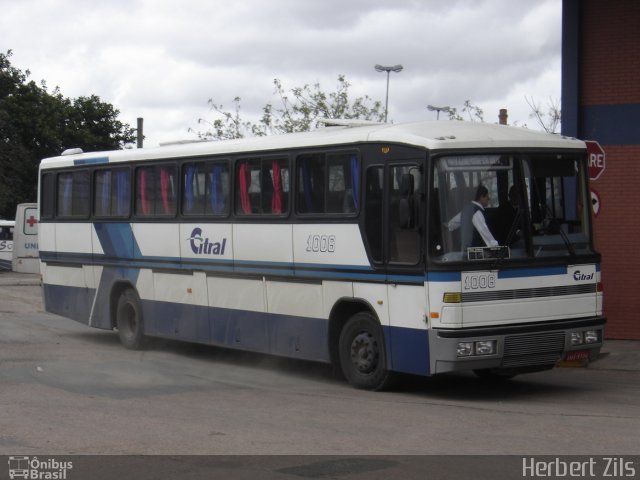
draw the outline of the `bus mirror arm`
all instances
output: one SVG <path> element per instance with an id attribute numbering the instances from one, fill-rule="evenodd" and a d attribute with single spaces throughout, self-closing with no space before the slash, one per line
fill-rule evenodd
<path id="1" fill-rule="evenodd" d="M 505 240 L 505 247 L 510 245 L 518 230 L 518 226 L 520 222 L 522 215 L 522 209 L 517 207 L 517 211 L 507 236 Z M 507 249 L 503 247 L 500 252 L 498 257 L 493 265 L 493 269 L 498 269 L 502 262 L 503 261 L 505 252 Z"/>

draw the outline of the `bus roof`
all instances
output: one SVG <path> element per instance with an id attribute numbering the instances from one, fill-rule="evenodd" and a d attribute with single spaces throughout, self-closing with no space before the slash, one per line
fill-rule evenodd
<path id="1" fill-rule="evenodd" d="M 434 121 L 399 124 L 363 124 L 358 121 L 351 123 L 342 121 L 339 126 L 329 126 L 309 132 L 287 134 L 232 140 L 185 143 L 178 143 L 152 148 L 122 150 L 103 152 L 75 153 L 44 159 L 41 164 L 43 168 L 105 163 L 135 160 L 187 157 L 221 154 L 234 154 L 294 148 L 314 147 L 371 142 L 402 144 L 415 146 L 431 150 L 474 148 L 480 149 L 497 148 L 585 149 L 584 142 L 559 135 L 530 130 L 525 128 L 475 122 L 457 121 Z"/>

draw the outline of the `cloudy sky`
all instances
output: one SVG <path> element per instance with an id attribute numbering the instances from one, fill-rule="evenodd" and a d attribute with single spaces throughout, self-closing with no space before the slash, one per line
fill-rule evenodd
<path id="1" fill-rule="evenodd" d="M 334 90 L 339 73 L 347 76 L 352 97 L 366 95 L 385 102 L 386 74 L 374 71 L 374 64 L 405 66 L 403 71 L 390 76 L 389 119 L 396 123 L 436 118 L 426 105 L 461 107 L 467 98 L 485 110 L 485 121 L 496 122 L 499 108 L 509 109 L 509 122 L 537 128 L 524 97 L 543 103 L 560 98 L 561 0 L 178 0 L 111 0 L 107 1 L 63 0 L 0 0 L 0 51 L 13 50 L 12 65 L 31 72 L 31 80 L 45 80 L 50 89 L 58 85 L 65 96 L 73 98 L 95 94 L 121 111 L 120 119 L 135 128 L 137 116 L 145 118 L 145 146 L 197 136 L 188 130 L 204 130 L 198 118 L 215 119 L 207 104 L 209 99 L 230 109 L 236 96 L 242 97 L 242 116 L 254 121 L 265 104 L 278 102 L 273 95 L 273 78 L 279 78 L 287 89 L 319 82 L 324 90 Z"/>

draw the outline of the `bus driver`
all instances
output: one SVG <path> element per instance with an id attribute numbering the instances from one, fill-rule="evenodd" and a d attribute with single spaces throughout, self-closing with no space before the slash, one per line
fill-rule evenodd
<path id="1" fill-rule="evenodd" d="M 481 247 L 486 246 L 493 247 L 498 246 L 498 243 L 489 229 L 486 222 L 485 209 L 489 203 L 489 193 L 487 188 L 480 184 L 476 190 L 475 199 L 463 208 L 461 214 L 461 239 L 462 251 L 466 251 L 470 247 Z"/>

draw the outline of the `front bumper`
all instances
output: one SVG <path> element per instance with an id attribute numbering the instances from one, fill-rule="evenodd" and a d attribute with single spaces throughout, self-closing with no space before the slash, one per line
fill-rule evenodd
<path id="1" fill-rule="evenodd" d="M 599 353 L 604 335 L 605 318 L 599 316 L 568 320 L 514 325 L 506 325 L 464 329 L 434 329 L 429 332 L 430 370 L 432 374 L 459 371 L 490 369 L 499 369 L 515 373 L 539 370 L 549 368 L 565 358 L 571 352 L 582 352 L 588 358 L 595 358 Z M 458 356 L 458 346 L 460 342 L 474 342 L 496 340 L 496 352 L 489 355 Z M 598 342 L 576 345 L 571 344 L 571 332 L 585 332 L 594 330 L 598 332 Z"/>

